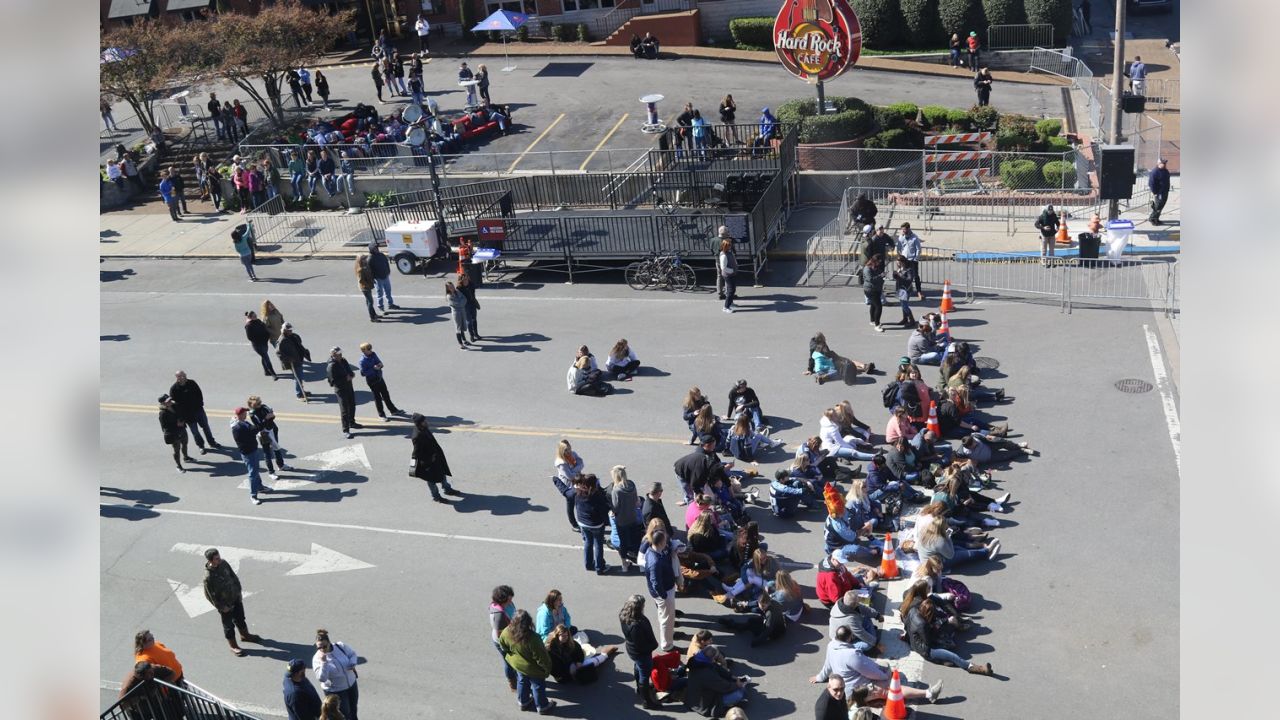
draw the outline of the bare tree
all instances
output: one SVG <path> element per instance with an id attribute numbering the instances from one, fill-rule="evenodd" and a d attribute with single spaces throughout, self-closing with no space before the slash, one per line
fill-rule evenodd
<path id="1" fill-rule="evenodd" d="M 166 96 L 166 91 L 181 81 L 195 62 L 196 49 L 189 26 L 176 26 L 155 22 L 141 22 L 111 30 L 101 41 L 100 92 L 122 99 L 129 104 L 148 133 L 157 127 L 153 104 Z"/>
<path id="2" fill-rule="evenodd" d="M 296 0 L 283 0 L 252 15 L 220 13 L 204 30 L 207 40 L 204 44 L 212 53 L 210 70 L 229 79 L 248 94 L 268 118 L 278 126 L 283 126 L 285 122 L 281 92 L 288 71 L 310 64 L 332 47 L 354 21 L 354 13 L 347 12 L 330 15 L 303 6 Z"/>

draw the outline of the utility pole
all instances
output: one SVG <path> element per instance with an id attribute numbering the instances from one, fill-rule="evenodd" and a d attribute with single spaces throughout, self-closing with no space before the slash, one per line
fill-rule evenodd
<path id="1" fill-rule="evenodd" d="M 1109 142 L 1113 145 L 1120 144 L 1122 123 L 1122 102 L 1124 91 L 1124 41 L 1127 3 L 1121 0 L 1116 0 L 1116 4 L 1112 86 L 1112 105 L 1109 134 Z M 1111 199 L 1108 208 L 1108 220 L 1115 220 L 1120 216 L 1119 199 Z"/>

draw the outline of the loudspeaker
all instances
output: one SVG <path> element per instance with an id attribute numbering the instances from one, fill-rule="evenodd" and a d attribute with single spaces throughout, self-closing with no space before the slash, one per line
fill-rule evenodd
<path id="1" fill-rule="evenodd" d="M 1099 197 L 1104 200 L 1123 199 L 1130 199 L 1135 181 L 1135 148 L 1130 145 L 1104 145 L 1099 147 L 1100 154 L 1099 171 Z"/>
<path id="2" fill-rule="evenodd" d="M 1145 96 L 1128 93 L 1123 93 L 1121 100 L 1121 108 L 1123 113 L 1140 113 L 1144 111 L 1145 107 Z"/>

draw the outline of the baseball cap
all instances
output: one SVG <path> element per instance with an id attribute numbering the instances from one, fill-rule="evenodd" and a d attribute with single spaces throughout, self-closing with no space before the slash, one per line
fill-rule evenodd
<path id="1" fill-rule="evenodd" d="M 307 668 L 307 664 L 301 659 L 295 658 L 288 662 L 288 670 L 291 675 Z"/>
<path id="2" fill-rule="evenodd" d="M 336 347 L 331 348 L 330 354 L 337 354 L 342 352 L 340 347 L 334 346 Z"/>
<path id="3" fill-rule="evenodd" d="M 248 412 L 248 408 L 241 406 L 234 409 L 234 414 L 237 415 Z"/>
<path id="4" fill-rule="evenodd" d="M 287 330 L 291 330 L 293 327 L 291 323 L 286 322 L 283 327 L 283 329 Z"/>
<path id="5" fill-rule="evenodd" d="M 701 434 L 698 439 L 700 444 L 705 444 L 718 442 L 715 436 L 708 434 Z"/>

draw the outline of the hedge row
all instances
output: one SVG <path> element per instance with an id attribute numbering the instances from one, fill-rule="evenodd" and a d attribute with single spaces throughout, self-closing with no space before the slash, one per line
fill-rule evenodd
<path id="1" fill-rule="evenodd" d="M 959 34 L 963 39 L 973 30 L 985 44 L 987 27 L 991 25 L 1034 23 L 1052 23 L 1055 29 L 1055 44 L 1064 44 L 1070 35 L 1072 26 L 1072 0 L 851 0 L 860 22 L 864 47 L 879 50 L 912 48 L 935 49 L 946 47 L 951 34 Z M 730 33 L 741 48 L 772 49 L 773 17 L 745 17 L 730 21 Z"/>

